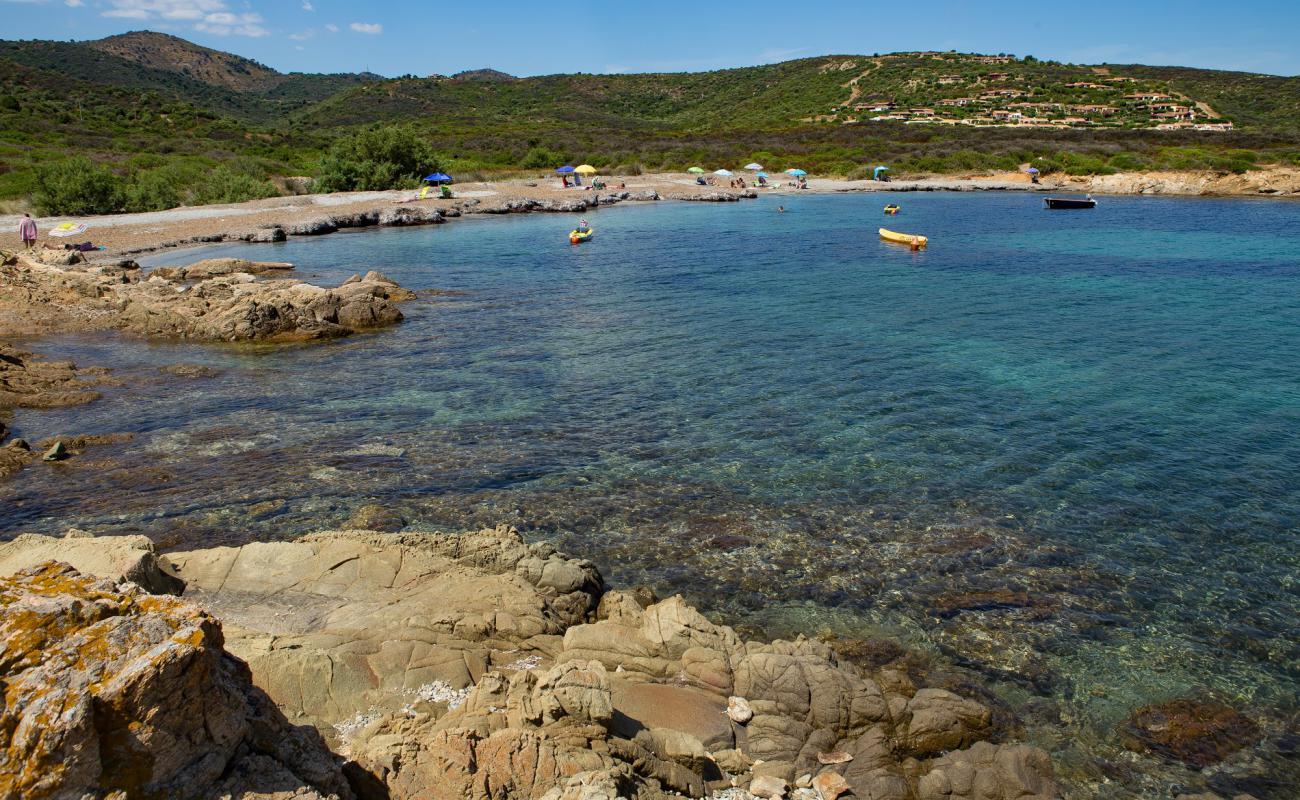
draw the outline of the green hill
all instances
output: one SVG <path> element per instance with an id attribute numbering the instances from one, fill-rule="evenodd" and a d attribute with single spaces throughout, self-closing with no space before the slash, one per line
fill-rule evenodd
<path id="1" fill-rule="evenodd" d="M 543 168 L 574 159 L 621 171 L 680 169 L 690 164 L 795 163 L 818 174 L 851 174 L 886 159 L 899 174 L 1013 168 L 1026 161 L 1075 173 L 1174 167 L 1240 170 L 1264 162 L 1296 162 L 1300 151 L 1300 79 L 1174 67 L 1070 65 L 1024 58 L 943 52 L 823 56 L 761 66 L 696 73 L 516 77 L 491 70 L 474 70 L 447 77 L 385 79 L 371 74 L 283 74 L 259 63 L 162 34 L 135 32 L 92 42 L 0 41 L 0 200 L 28 194 L 38 165 L 84 155 L 129 182 L 150 171 L 171 182 L 200 181 L 217 166 L 259 182 L 278 176 L 312 174 L 328 143 L 358 128 L 375 124 L 415 124 L 458 173 Z"/>

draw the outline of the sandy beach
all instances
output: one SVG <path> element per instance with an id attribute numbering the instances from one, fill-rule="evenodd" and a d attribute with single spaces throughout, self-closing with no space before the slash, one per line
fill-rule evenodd
<path id="1" fill-rule="evenodd" d="M 288 227 L 326 216 L 340 216 L 405 207 L 443 213 L 505 213 L 534 210 L 568 211 L 567 206 L 625 194 L 641 199 L 695 200 L 722 199 L 719 194 L 741 194 L 740 190 L 727 186 L 727 178 L 714 178 L 718 185 L 699 186 L 692 177 L 675 172 L 608 179 L 606 189 L 565 188 L 553 177 L 456 184 L 454 199 L 418 199 L 414 190 L 313 194 L 272 198 L 236 204 L 184 207 L 162 211 L 83 218 L 61 217 L 38 218 L 42 241 L 57 247 L 65 241 L 89 241 L 106 249 L 90 254 L 91 260 L 120 257 L 167 248 L 249 237 L 249 232 L 275 226 Z M 1084 178 L 1047 178 L 1035 186 L 1024 173 L 932 177 L 886 182 L 811 177 L 805 189 L 796 189 L 788 179 L 757 191 L 763 194 L 926 191 L 1048 191 L 1127 195 L 1300 197 L 1300 169 L 1278 168 L 1237 175 L 1196 172 L 1130 173 Z M 91 226 L 84 235 L 70 240 L 49 239 L 45 234 L 55 225 L 76 219 Z M 18 215 L 0 216 L 0 248 L 17 249 L 21 244 L 17 237 Z"/>

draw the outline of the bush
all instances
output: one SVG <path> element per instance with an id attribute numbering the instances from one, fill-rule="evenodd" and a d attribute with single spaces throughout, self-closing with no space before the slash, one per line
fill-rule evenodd
<path id="1" fill-rule="evenodd" d="M 562 156 L 544 147 L 532 147 L 523 158 L 521 165 L 526 168 L 554 168 L 563 164 L 564 160 Z"/>
<path id="2" fill-rule="evenodd" d="M 163 170 L 154 170 L 137 174 L 125 190 L 124 209 L 129 212 L 137 212 L 163 210 L 176 207 L 182 204 L 181 192 L 174 182 L 174 176 Z"/>
<path id="3" fill-rule="evenodd" d="M 423 174 L 441 170 L 441 165 L 430 143 L 414 127 L 390 126 L 367 129 L 336 142 L 322 160 L 314 188 L 320 192 L 381 190 L 416 186 Z"/>
<path id="4" fill-rule="evenodd" d="M 44 215 L 80 215 L 112 213 L 121 210 L 123 199 L 120 179 L 112 173 L 83 157 L 74 157 L 40 166 L 36 169 L 33 179 L 32 201 L 38 212 Z"/>
<path id="5" fill-rule="evenodd" d="M 279 194 L 275 186 L 269 181 L 236 171 L 224 165 L 215 168 L 208 175 L 194 190 L 193 199 L 194 204 L 235 203 L 275 196 Z"/>

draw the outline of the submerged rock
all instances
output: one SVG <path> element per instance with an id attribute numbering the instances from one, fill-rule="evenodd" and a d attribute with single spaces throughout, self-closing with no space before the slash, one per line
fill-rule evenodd
<path id="1" fill-rule="evenodd" d="M 1133 713 L 1124 725 L 1123 732 L 1130 749 L 1152 752 L 1200 768 L 1216 764 L 1236 752 L 1259 741 L 1262 734 L 1257 724 L 1226 704 L 1215 700 L 1192 698 L 1179 698 L 1162 703 L 1146 706 Z"/>

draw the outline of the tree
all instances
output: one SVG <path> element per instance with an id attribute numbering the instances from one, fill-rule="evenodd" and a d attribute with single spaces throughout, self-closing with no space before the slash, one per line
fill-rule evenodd
<path id="1" fill-rule="evenodd" d="M 388 126 L 367 129 L 336 142 L 322 160 L 314 188 L 323 192 L 394 189 L 415 186 L 424 174 L 442 170 L 432 145 L 412 126 Z"/>

